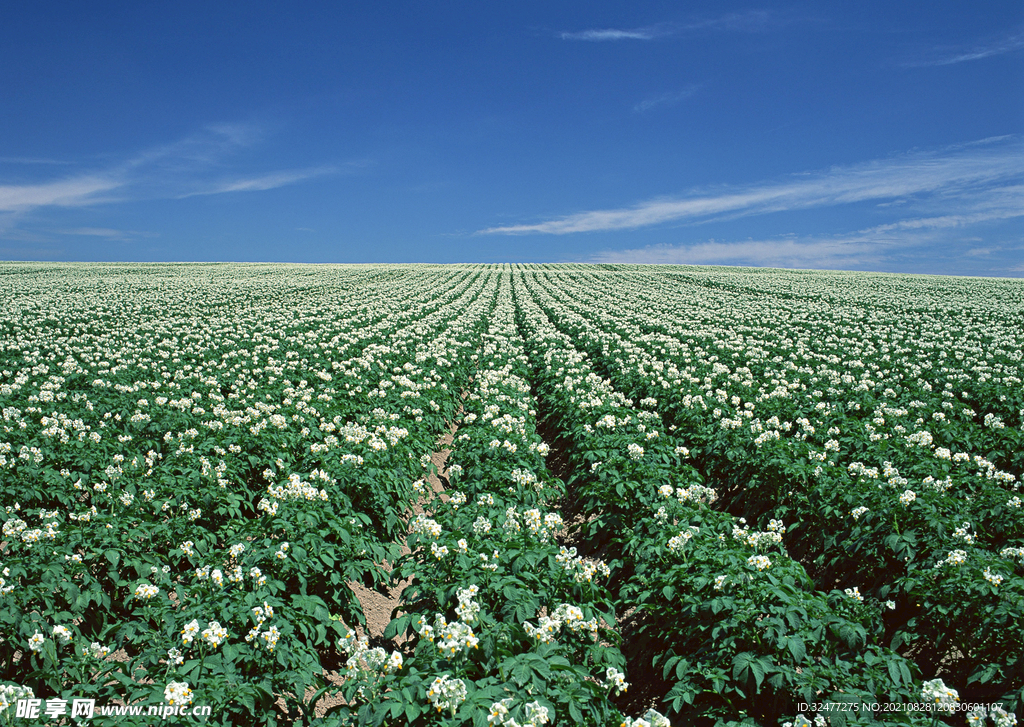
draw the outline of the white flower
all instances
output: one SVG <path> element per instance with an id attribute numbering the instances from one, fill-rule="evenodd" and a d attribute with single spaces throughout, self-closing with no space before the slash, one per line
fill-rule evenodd
<path id="1" fill-rule="evenodd" d="M 665 717 L 655 710 L 649 709 L 642 718 L 632 718 L 626 717 L 621 727 L 671 727 L 670 721 Z"/>
<path id="2" fill-rule="evenodd" d="M 54 639 L 59 640 L 61 644 L 68 644 L 72 639 L 72 632 L 64 626 L 58 625 L 53 628 L 52 635 Z"/>
<path id="3" fill-rule="evenodd" d="M 473 531 L 478 535 L 484 534 L 490 531 L 492 527 L 491 523 L 485 516 L 480 516 L 473 522 Z"/>
<path id="4" fill-rule="evenodd" d="M 42 633 L 36 631 L 33 636 L 29 640 L 29 649 L 34 652 L 38 652 L 43 646 L 46 640 Z"/>
<path id="5" fill-rule="evenodd" d="M 922 688 L 921 697 L 923 701 L 939 705 L 940 709 L 949 709 L 959 701 L 959 697 L 957 691 L 947 687 L 941 679 L 935 679 L 924 683 Z"/>
<path id="6" fill-rule="evenodd" d="M 202 639 L 215 648 L 216 648 L 228 637 L 228 632 L 218 622 L 214 621 L 208 623 L 208 628 L 202 631 Z"/>
<path id="7" fill-rule="evenodd" d="M 434 705 L 439 712 L 443 709 L 449 709 L 453 717 L 458 707 L 467 697 L 467 691 L 464 682 L 459 679 L 452 679 L 446 674 L 435 679 L 427 691 L 428 700 Z"/>
<path id="8" fill-rule="evenodd" d="M 193 620 L 185 626 L 181 632 L 182 640 L 184 645 L 190 645 L 194 639 L 194 638 L 199 632 L 198 620 Z"/>
<path id="9" fill-rule="evenodd" d="M 415 533 L 426 534 L 435 539 L 441 535 L 442 529 L 438 523 L 422 513 L 420 513 L 410 524 L 409 529 L 411 533 Z"/>
<path id="10" fill-rule="evenodd" d="M 1004 577 L 1000 575 L 991 572 L 990 568 L 985 568 L 983 573 L 983 577 L 994 586 L 999 586 L 1004 579 Z"/>
<path id="11" fill-rule="evenodd" d="M 269 651 L 273 651 L 280 638 L 280 633 L 276 626 L 271 626 L 268 630 L 264 631 L 260 636 L 264 641 Z"/>
<path id="12" fill-rule="evenodd" d="M 750 556 L 747 562 L 750 566 L 757 568 L 759 571 L 763 571 L 771 566 L 771 561 L 767 556 L 761 555 Z"/>
<path id="13" fill-rule="evenodd" d="M 939 568 L 946 565 L 952 565 L 959 566 L 966 562 L 967 554 L 965 550 L 955 549 L 957 550 L 950 551 L 945 559 L 937 563 L 935 567 Z"/>
<path id="14" fill-rule="evenodd" d="M 603 683 L 604 687 L 610 690 L 615 688 L 616 696 L 628 690 L 629 683 L 625 681 L 625 674 L 613 667 L 608 667 L 605 674 L 605 679 Z"/>
<path id="15" fill-rule="evenodd" d="M 187 682 L 170 682 L 165 689 L 165 698 L 170 706 L 179 706 L 191 703 L 192 699 L 192 692 Z"/>
<path id="16" fill-rule="evenodd" d="M 110 648 L 94 641 L 89 647 L 83 649 L 83 655 L 89 656 L 96 659 L 101 659 L 107 657 L 110 653 Z"/>
<path id="17" fill-rule="evenodd" d="M 148 600 L 158 595 L 159 593 L 159 588 L 146 582 L 142 582 L 136 588 L 134 594 L 135 598 L 142 600 Z"/>
<path id="18" fill-rule="evenodd" d="M 991 707 L 989 715 L 993 722 L 994 727 L 1015 727 L 1017 724 L 1015 713 L 1008 713 L 1000 707 Z"/>

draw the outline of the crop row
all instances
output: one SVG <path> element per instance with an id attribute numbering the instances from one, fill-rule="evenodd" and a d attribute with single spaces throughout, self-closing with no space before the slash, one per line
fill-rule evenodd
<path id="1" fill-rule="evenodd" d="M 4 437 L 0 445 L 5 509 L 0 654 L 0 675 L 47 696 L 161 701 L 170 683 L 190 683 L 193 702 L 216 705 L 225 723 L 265 712 L 272 721 L 279 698 L 288 713 L 311 709 L 303 695 L 325 685 L 324 670 L 342 663 L 340 617 L 357 624 L 364 616 L 347 582 L 385 585 L 389 576 L 381 564 L 397 557 L 407 509 L 435 442 L 454 415 L 465 375 L 451 366 L 459 347 L 445 337 L 481 294 L 483 277 L 469 270 L 445 275 L 411 275 L 385 290 L 374 277 L 350 276 L 318 288 L 253 275 L 248 288 L 229 275 L 202 284 L 129 277 L 114 289 L 126 293 L 137 280 L 136 296 L 106 296 L 84 279 L 17 297 L 3 352 Z M 159 318 L 145 317 L 155 294 L 168 304 Z M 342 299 L 362 293 L 367 307 L 342 306 Z"/>
<path id="2" fill-rule="evenodd" d="M 516 327 L 508 274 L 494 277 L 493 306 L 488 313 L 488 327 L 476 352 L 445 475 L 448 487 L 434 499 L 421 480 L 423 511 L 410 521 L 409 552 L 392 571 L 395 584 L 407 580 L 397 618 L 390 623 L 384 637 L 397 639 L 403 651 L 387 651 L 352 638 L 344 695 L 351 706 L 343 709 L 375 723 L 388 719 L 413 724 L 428 723 L 436 717 L 469 719 L 475 724 L 539 725 L 570 720 L 594 725 L 622 721 L 609 696 L 624 689 L 623 658 L 616 646 L 615 613 L 604 585 L 608 570 L 598 561 L 582 559 L 556 542 L 565 525 L 552 506 L 562 494 L 561 483 L 549 476 L 544 462 L 549 450 L 537 433 L 529 367 Z"/>
<path id="3" fill-rule="evenodd" d="M 636 654 L 657 669 L 666 683 L 665 701 L 686 721 L 753 718 L 764 724 L 795 713 L 798 702 L 859 701 L 870 703 L 910 699 L 914 679 L 907 662 L 879 643 L 874 610 L 844 592 L 819 593 L 800 565 L 788 557 L 781 540 L 786 527 L 774 519 L 762 531 L 712 507 L 718 497 L 688 461 L 691 454 L 671 428 L 665 428 L 653 398 L 642 399 L 638 406 L 595 372 L 590 357 L 561 332 L 534 299 L 544 302 L 543 292 L 524 279 L 521 289 L 522 326 L 529 330 L 538 365 L 544 372 L 541 387 L 576 459 L 575 496 L 601 512 L 584 531 L 590 546 L 616 554 L 620 602 L 637 604 L 631 627 Z"/>
<path id="4" fill-rule="evenodd" d="M 852 341 L 831 304 L 818 311 L 804 299 L 799 302 L 800 321 L 758 328 L 755 312 L 735 304 L 722 311 L 676 285 L 637 287 L 626 279 L 616 288 L 581 278 L 544 280 L 545 307 L 565 332 L 599 359 L 600 369 L 633 397 L 658 397 L 660 411 L 683 435 L 701 470 L 721 494 L 719 506 L 760 523 L 787 521 L 786 546 L 809 568 L 819 588 L 852 590 L 883 607 L 885 641 L 914 660 L 925 674 L 940 672 L 972 701 L 1019 701 L 1021 678 L 1023 580 L 1014 565 L 1023 551 L 1017 490 L 1020 467 L 1019 355 L 1007 342 L 981 350 L 968 339 L 955 356 L 983 369 L 964 352 L 973 351 L 1002 374 L 985 382 L 993 391 L 978 392 L 958 371 L 945 366 L 939 376 L 925 379 L 927 341 L 896 340 L 889 324 L 857 331 L 858 346 L 898 351 L 901 358 L 860 365 L 866 372 L 856 377 L 836 370 Z M 784 301 L 772 300 L 775 319 L 797 314 Z M 997 342 L 1008 333 L 994 326 L 986 334 Z M 784 335 L 800 342 L 780 344 L 770 340 Z M 610 304 L 630 297 L 628 307 Z"/>

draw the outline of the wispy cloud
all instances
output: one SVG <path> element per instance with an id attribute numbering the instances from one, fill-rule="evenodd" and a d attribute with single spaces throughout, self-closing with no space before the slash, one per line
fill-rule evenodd
<path id="1" fill-rule="evenodd" d="M 792 268 L 843 269 L 880 266 L 885 256 L 884 246 L 863 239 L 795 238 L 726 242 L 713 240 L 690 245 L 656 245 L 642 248 L 600 252 L 588 260 L 595 263 L 725 265 L 743 265 Z"/>
<path id="2" fill-rule="evenodd" d="M 965 236 L 959 228 L 948 226 L 934 218 L 917 225 L 880 225 L 849 233 L 809 235 L 783 235 L 771 238 L 726 241 L 714 239 L 693 243 L 651 245 L 639 248 L 600 251 L 583 261 L 595 263 L 723 265 L 809 269 L 854 270 L 884 270 L 927 273 L 1007 276 L 1021 271 L 1017 263 L 1024 251 L 1024 241 L 1003 241 L 979 248 L 980 237 Z"/>
<path id="3" fill-rule="evenodd" d="M 123 183 L 108 174 L 77 176 L 38 184 L 0 185 L 0 212 L 24 212 L 38 207 L 47 206 L 71 207 L 97 203 L 104 199 L 101 195 L 121 187 Z"/>
<path id="4" fill-rule="evenodd" d="M 537 223 L 494 227 L 480 230 L 478 234 L 564 234 L 635 229 L 672 222 L 695 223 L 780 212 L 873 201 L 881 202 L 914 197 L 941 204 L 952 214 L 976 221 L 980 218 L 1005 219 L 1024 215 L 1024 145 L 1017 137 L 1000 137 L 948 148 L 938 152 L 917 152 L 867 163 L 792 176 L 782 180 L 711 191 L 699 191 L 683 197 L 654 199 L 625 208 L 587 211 Z"/>
<path id="5" fill-rule="evenodd" d="M 634 106 L 633 110 L 638 113 L 643 113 L 660 106 L 669 106 L 674 105 L 693 96 L 700 88 L 700 84 L 694 84 L 678 91 L 668 92 L 648 97 L 643 100 Z"/>
<path id="6" fill-rule="evenodd" d="M 909 61 L 903 64 L 906 67 L 920 67 L 943 66 L 981 59 L 993 56 L 1005 54 L 1024 49 L 1024 30 L 1019 29 L 1010 35 L 992 40 L 969 49 L 950 50 L 946 49 L 935 52 L 931 57 Z"/>
<path id="7" fill-rule="evenodd" d="M 679 26 L 681 30 L 697 30 L 706 28 L 742 32 L 758 32 L 766 29 L 778 20 L 769 11 L 763 10 L 751 10 L 739 13 L 730 13 L 712 18 L 697 19 Z"/>
<path id="8" fill-rule="evenodd" d="M 69 163 L 61 160 L 45 158 L 25 157 L 18 157 L 0 156 L 0 164 L 15 164 L 38 165 L 64 165 Z"/>
<path id="9" fill-rule="evenodd" d="M 740 13 L 730 13 L 714 17 L 696 18 L 686 22 L 659 23 L 638 28 L 626 29 L 612 28 L 592 29 L 559 33 L 559 37 L 565 40 L 598 42 L 607 41 L 638 40 L 652 40 L 657 38 L 676 35 L 691 31 L 710 29 L 717 30 L 747 32 L 756 32 L 764 30 L 771 24 L 773 17 L 768 11 L 758 10 L 751 10 Z"/>
<path id="10" fill-rule="evenodd" d="M 335 167 L 317 167 L 308 169 L 294 170 L 234 179 L 220 182 L 205 190 L 191 192 L 180 195 L 181 198 L 199 195 L 206 195 L 236 192 L 264 191 L 285 186 L 316 177 L 335 173 L 339 170 Z"/>
<path id="11" fill-rule="evenodd" d="M 659 35 L 648 29 L 623 30 L 619 29 L 591 29 L 577 32 L 561 32 L 560 37 L 567 40 L 597 41 L 636 40 L 651 40 Z"/>
<path id="12" fill-rule="evenodd" d="M 234 156 L 261 141 L 263 134 L 261 127 L 244 124 L 220 124 L 210 126 L 186 138 L 144 150 L 124 160 L 87 173 L 32 183 L 0 184 L 0 213 L 18 216 L 46 207 L 76 207 L 142 199 L 178 199 L 198 195 L 265 191 L 337 172 L 338 168 L 330 166 L 229 175 L 225 172 Z M 351 165 L 353 169 L 365 164 L 357 161 Z M 41 164 L 47 160 L 24 160 Z"/>
<path id="13" fill-rule="evenodd" d="M 158 237 L 156 233 L 133 230 L 125 230 L 110 228 L 84 227 L 55 230 L 58 235 L 79 236 L 96 237 L 108 240 L 123 241 L 129 241 L 143 238 Z"/>

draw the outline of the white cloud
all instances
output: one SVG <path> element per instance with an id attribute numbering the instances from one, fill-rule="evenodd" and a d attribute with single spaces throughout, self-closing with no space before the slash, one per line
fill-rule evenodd
<path id="1" fill-rule="evenodd" d="M 42 206 L 71 207 L 97 203 L 103 200 L 99 195 L 105 192 L 109 192 L 122 186 L 122 182 L 105 175 L 79 176 L 38 184 L 0 185 L 0 211 L 9 212 L 22 212 Z"/>
<path id="2" fill-rule="evenodd" d="M 726 241 L 712 239 L 705 242 L 651 245 L 640 248 L 600 251 L 584 261 L 595 263 L 720 265 L 736 265 L 798 269 L 863 270 L 896 270 L 948 274 L 976 274 L 1004 276 L 1019 271 L 1015 266 L 1024 247 L 1018 244 L 1006 243 L 980 247 L 981 238 L 963 235 L 958 228 L 925 225 L 897 229 L 891 225 L 881 225 L 854 232 L 834 235 L 782 236 L 767 239 Z"/>
<path id="3" fill-rule="evenodd" d="M 0 157 L 0 163 L 7 164 L 45 165 L 64 165 L 68 163 L 60 160 L 45 158 L 23 157 Z"/>
<path id="4" fill-rule="evenodd" d="M 337 169 L 333 167 L 318 167 L 308 169 L 287 171 L 242 178 L 221 182 L 206 190 L 191 192 L 180 195 L 180 198 L 199 195 L 207 195 L 234 192 L 263 191 L 278 188 L 318 176 L 335 173 Z"/>
<path id="5" fill-rule="evenodd" d="M 1018 30 L 1013 34 L 1007 37 L 996 39 L 968 50 L 964 50 L 939 54 L 929 59 L 921 59 L 905 63 L 905 67 L 923 67 L 953 65 L 958 63 L 976 60 L 1017 51 L 1024 48 L 1024 32 Z"/>
<path id="6" fill-rule="evenodd" d="M 36 209 L 48 207 L 76 207 L 121 201 L 144 199 L 178 199 L 195 195 L 265 191 L 336 172 L 336 168 L 323 166 L 305 169 L 274 171 L 225 179 L 224 170 L 232 155 L 259 142 L 263 131 L 257 126 L 241 124 L 222 124 L 207 127 L 198 133 L 175 142 L 147 149 L 123 161 L 93 172 L 33 183 L 0 185 L 0 213 L 9 213 L 4 224 L 9 225 L 13 216 L 21 216 Z M 353 170 L 366 165 L 365 160 L 348 164 L 346 168 Z"/>
<path id="7" fill-rule="evenodd" d="M 123 230 L 111 228 L 82 227 L 78 228 L 54 230 L 59 235 L 84 236 L 104 238 L 109 240 L 126 241 L 142 238 L 156 237 L 156 233 L 132 230 Z"/>
<path id="8" fill-rule="evenodd" d="M 477 234 L 564 234 L 635 229 L 672 222 L 696 223 L 747 216 L 873 201 L 918 198 L 917 204 L 930 202 L 970 221 L 982 219 L 1005 219 L 1024 215 L 1024 184 L 1024 146 L 1017 137 L 999 137 L 947 148 L 939 152 L 917 152 L 861 164 L 792 176 L 786 179 L 715 191 L 698 191 L 684 197 L 655 199 L 624 208 L 586 211 L 532 224 L 511 225 L 480 230 Z"/>
<path id="9" fill-rule="evenodd" d="M 119 237 L 125 234 L 124 231 L 110 228 L 76 228 L 72 229 L 62 230 L 57 231 L 61 234 L 87 236 L 110 237 Z"/>
<path id="10" fill-rule="evenodd" d="M 695 30 L 707 28 L 734 31 L 750 32 L 763 30 L 771 24 L 772 16 L 769 11 L 759 10 L 751 10 L 740 13 L 729 13 L 718 17 L 692 21 L 680 27 L 684 30 Z"/>
<path id="11" fill-rule="evenodd" d="M 642 113 L 659 106 L 673 105 L 693 96 L 701 86 L 697 84 L 693 84 L 679 91 L 672 92 L 668 92 L 646 98 L 634 106 L 634 111 L 638 113 Z"/>
<path id="12" fill-rule="evenodd" d="M 763 30 L 771 24 L 772 16 L 768 11 L 752 10 L 740 13 L 729 13 L 721 16 L 706 18 L 698 18 L 685 22 L 659 23 L 639 28 L 628 29 L 608 28 L 559 33 L 559 37 L 566 40 L 588 41 L 593 42 L 631 40 L 650 40 L 661 37 L 677 35 L 690 31 L 707 30 L 721 30 L 739 32 L 754 32 Z"/>
<path id="13" fill-rule="evenodd" d="M 657 36 L 649 30 L 643 29 L 630 30 L 610 29 L 592 29 L 578 32 L 564 32 L 560 34 L 561 39 L 572 40 L 597 41 L 609 41 L 629 39 L 649 40 Z"/>
<path id="14" fill-rule="evenodd" d="M 656 245 L 642 248 L 600 252 L 591 257 L 590 262 L 599 263 L 661 264 L 691 264 L 696 265 L 719 264 L 815 269 L 847 269 L 865 267 L 877 267 L 884 260 L 886 252 L 884 243 L 872 242 L 860 236 L 854 236 L 847 238 L 783 238 L 771 240 L 751 240 L 732 242 L 710 241 L 688 245 Z"/>

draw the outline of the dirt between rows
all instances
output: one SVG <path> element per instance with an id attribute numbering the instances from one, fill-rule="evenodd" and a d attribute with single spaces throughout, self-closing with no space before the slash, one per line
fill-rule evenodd
<path id="1" fill-rule="evenodd" d="M 366 587 L 358 581 L 349 581 L 348 585 L 360 602 L 366 621 L 365 627 L 357 625 L 352 627 L 358 637 L 368 636 L 372 640 L 382 637 L 385 629 L 390 622 L 394 611 L 398 607 L 402 592 L 411 580 L 406 580 L 389 589 L 387 596 Z M 437 471 L 426 479 L 433 493 L 431 497 L 421 499 L 412 509 L 412 516 L 423 513 L 433 495 L 447 501 L 444 483 L 442 477 L 447 481 L 447 460 L 451 452 L 450 446 L 453 442 L 457 426 L 452 424 L 451 430 L 437 441 L 439 449 L 431 453 L 431 461 Z M 316 715 L 322 717 L 329 708 L 346 703 L 340 694 L 324 696 L 316 705 Z M 327 677 L 327 681 L 339 687 L 344 681 L 344 676 L 336 672 L 331 672 Z M 402 555 L 410 552 L 407 547 L 403 546 Z M 307 699 L 312 696 L 313 690 L 305 695 Z M 283 708 L 283 699 L 278 705 Z M 389 564 L 385 563 L 385 568 L 390 568 Z"/>
<path id="2" fill-rule="evenodd" d="M 409 582 L 403 581 L 390 590 L 387 596 L 367 588 L 360 583 L 353 581 L 348 584 L 359 600 L 366 618 L 366 628 L 358 627 L 354 629 L 359 636 L 381 637 L 391 618 L 392 612 L 398 605 L 402 591 Z M 447 500 L 441 476 L 447 478 L 446 462 L 451 450 L 447 448 L 453 441 L 455 429 L 454 425 L 452 430 L 438 441 L 438 447 L 446 447 L 431 454 L 431 460 L 437 471 L 436 475 L 432 473 L 427 479 L 427 483 L 432 487 L 432 492 L 443 500 Z M 428 504 L 429 500 L 422 500 L 411 510 L 414 516 L 424 512 L 424 505 Z M 403 546 L 403 555 L 410 551 Z"/>

